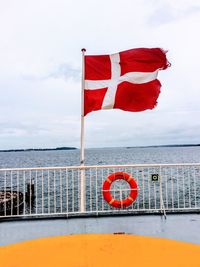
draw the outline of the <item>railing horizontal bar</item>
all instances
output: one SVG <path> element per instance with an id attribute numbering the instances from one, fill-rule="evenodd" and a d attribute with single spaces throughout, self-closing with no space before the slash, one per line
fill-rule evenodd
<path id="1" fill-rule="evenodd" d="M 80 217 L 83 215 L 96 214 L 97 212 L 100 214 L 108 214 L 106 213 L 113 214 L 125 213 L 130 214 L 138 214 L 142 212 L 146 213 L 163 212 L 163 210 L 161 209 L 144 209 L 136 210 L 138 209 L 133 210 L 131 209 L 129 210 L 125 209 L 121 209 L 119 210 L 101 210 L 95 211 L 95 210 L 82 213 L 78 212 L 60 213 L 59 212 L 55 213 L 43 213 L 33 214 L 19 215 L 21 214 L 14 215 L 0 216 L 0 219 L 13 218 L 19 218 L 19 217 L 23 218 L 34 217 L 34 218 L 39 217 L 37 218 L 41 217 L 46 216 L 44 217 L 56 216 L 60 216 L 67 217 L 71 215 L 79 215 Z M 200 210 L 197 208 L 186 208 L 180 209 L 177 208 L 173 209 L 165 209 L 166 213 L 181 212 L 179 213 L 187 211 L 191 212 L 193 211 L 195 212 Z"/>
<path id="2" fill-rule="evenodd" d="M 96 168 L 100 169 L 105 168 L 127 168 L 134 167 L 132 168 L 154 167 L 168 167 L 179 166 L 177 167 L 186 166 L 200 166 L 200 163 L 179 163 L 169 164 L 165 163 L 167 164 L 137 164 L 119 165 L 100 165 L 82 166 L 65 166 L 57 167 L 59 166 L 51 167 L 46 167 L 22 168 L 8 168 L 0 169 L 0 171 L 22 171 L 47 170 L 63 170 L 80 169 L 92 169 Z"/>

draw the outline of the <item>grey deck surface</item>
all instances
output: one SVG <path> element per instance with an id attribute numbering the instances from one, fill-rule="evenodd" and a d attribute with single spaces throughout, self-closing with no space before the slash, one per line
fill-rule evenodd
<path id="1" fill-rule="evenodd" d="M 106 233 L 123 232 L 131 234 L 148 236 L 161 237 L 172 239 L 200 244 L 200 214 L 180 214 L 178 215 L 168 215 L 166 220 L 161 216 L 156 215 L 134 216 L 107 217 L 85 218 L 81 218 L 38 220 L 4 221 L 0 222 L 0 246 L 11 244 L 23 241 L 45 237 L 76 234 L 87 233 Z"/>

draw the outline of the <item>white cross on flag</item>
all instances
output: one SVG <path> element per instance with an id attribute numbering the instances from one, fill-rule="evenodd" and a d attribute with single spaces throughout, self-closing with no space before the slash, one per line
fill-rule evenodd
<path id="1" fill-rule="evenodd" d="M 85 79 L 84 102 L 84 116 L 93 111 L 104 109 L 119 109 L 134 112 L 143 111 L 147 109 L 152 109 L 156 106 L 158 97 L 160 93 L 161 84 L 157 79 L 158 71 L 165 69 L 171 64 L 167 61 L 166 52 L 159 48 L 137 48 L 110 55 L 85 55 Z"/>

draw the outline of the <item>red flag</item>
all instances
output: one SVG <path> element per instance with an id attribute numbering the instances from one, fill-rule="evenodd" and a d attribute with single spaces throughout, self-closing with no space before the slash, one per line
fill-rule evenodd
<path id="1" fill-rule="evenodd" d="M 170 65 L 166 57 L 166 52 L 159 48 L 137 48 L 110 55 L 85 55 L 85 79 L 84 102 L 84 115 L 86 115 L 90 112 L 103 109 L 119 109 L 132 112 L 143 111 L 147 109 L 152 109 L 156 106 L 158 97 L 160 93 L 161 84 L 157 79 L 158 71 L 166 68 Z"/>

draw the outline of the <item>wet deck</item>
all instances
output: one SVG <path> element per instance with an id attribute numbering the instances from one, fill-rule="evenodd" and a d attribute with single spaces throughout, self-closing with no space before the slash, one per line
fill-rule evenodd
<path id="1" fill-rule="evenodd" d="M 163 216 L 157 215 L 148 215 L 126 216 L 105 217 L 87 218 L 54 219 L 36 220 L 5 221 L 0 222 L 0 246 L 11 244 L 23 241 L 45 237 L 76 234 L 87 233 L 108 233 L 123 232 L 131 234 L 166 238 L 200 244 L 200 214 L 176 214 L 168 215 L 166 221 Z"/>

